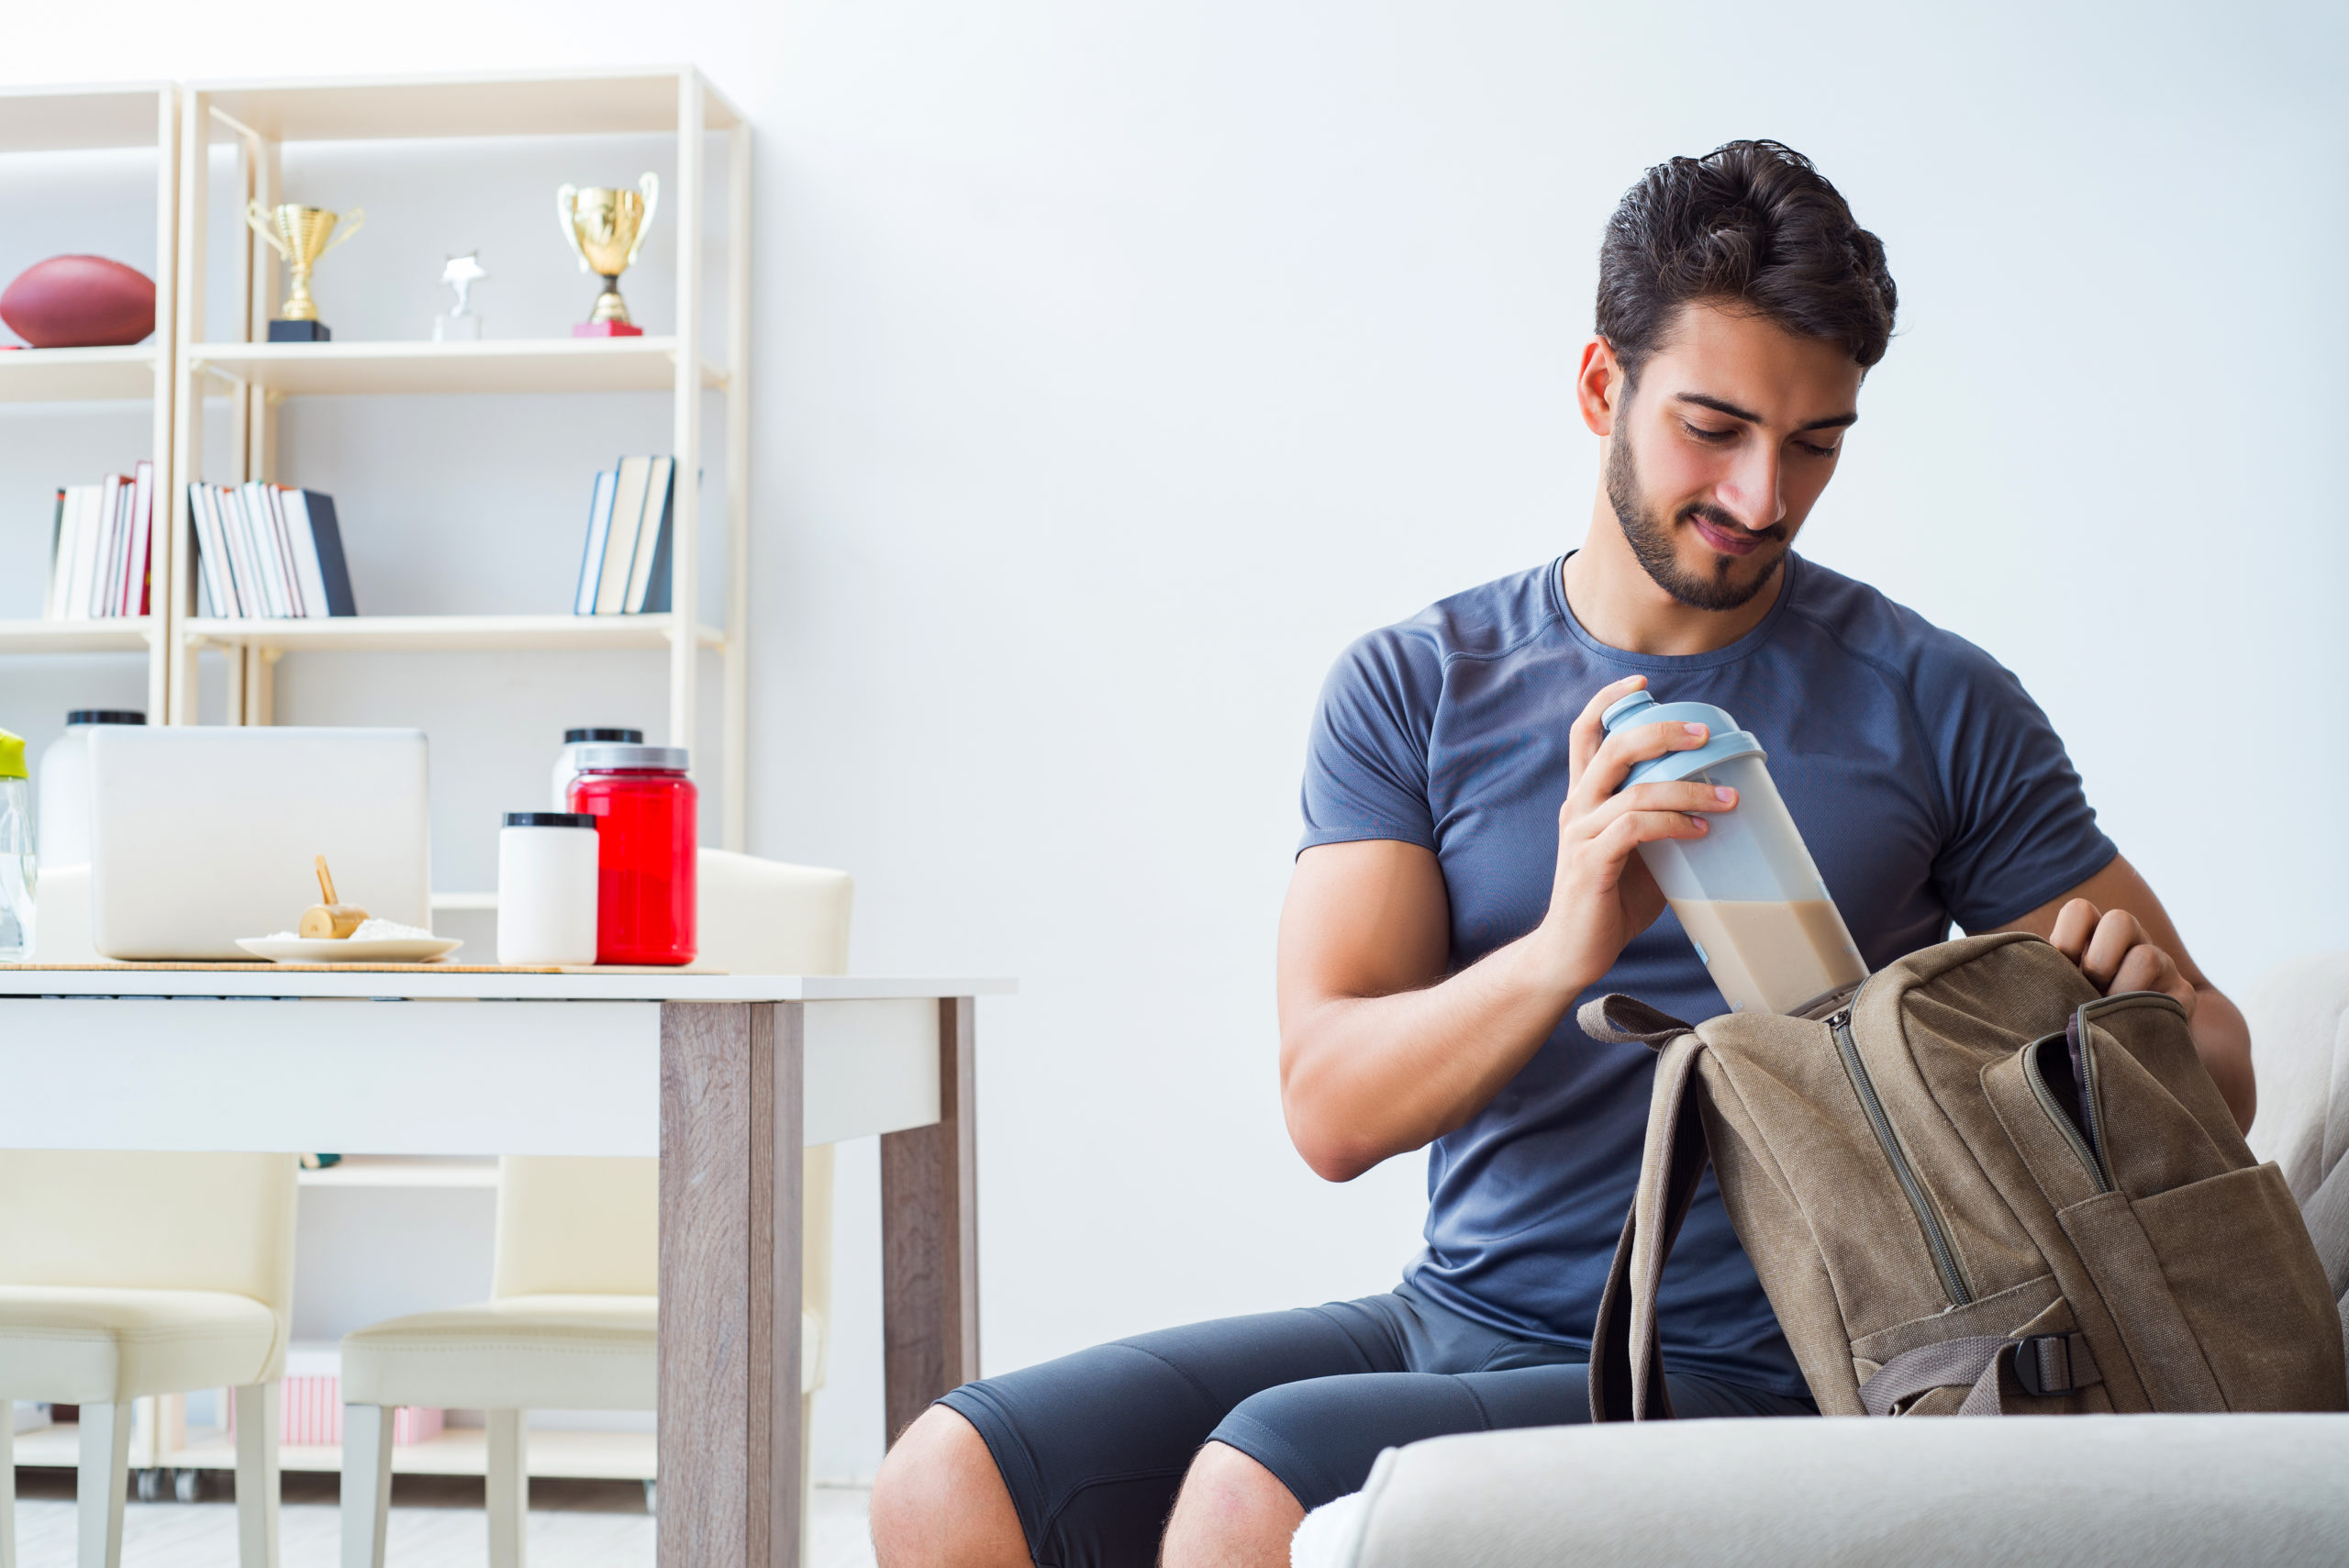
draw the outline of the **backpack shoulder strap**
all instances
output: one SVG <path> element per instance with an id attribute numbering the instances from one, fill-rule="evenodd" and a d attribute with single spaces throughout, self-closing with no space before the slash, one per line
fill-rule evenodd
<path id="1" fill-rule="evenodd" d="M 1656 1309 L 1662 1273 L 1710 1157 L 1695 1098 L 1687 1092 L 1705 1043 L 1682 1025 L 1661 1052 L 1656 1070 L 1639 1183 L 1615 1255 L 1594 1328 L 1588 1381 L 1593 1422 L 1670 1418 L 1672 1412 L 1664 1373 Z M 1593 1003 L 1582 1018 L 1587 1033 L 1590 1013 L 1601 1004 Z"/>

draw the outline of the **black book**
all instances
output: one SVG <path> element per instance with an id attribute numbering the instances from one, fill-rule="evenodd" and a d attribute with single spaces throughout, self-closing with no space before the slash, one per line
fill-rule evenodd
<path id="1" fill-rule="evenodd" d="M 283 494 L 289 511 L 306 521 L 310 550 L 303 553 L 315 553 L 319 583 L 324 590 L 325 616 L 346 617 L 357 615 L 333 497 L 319 491 L 289 489 Z M 315 606 L 309 606 L 311 615 L 322 613 Z"/>

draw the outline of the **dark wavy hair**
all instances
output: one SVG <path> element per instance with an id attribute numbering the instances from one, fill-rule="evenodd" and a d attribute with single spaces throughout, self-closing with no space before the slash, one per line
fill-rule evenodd
<path id="1" fill-rule="evenodd" d="M 1634 382 L 1646 361 L 1661 347 L 1683 305 L 1712 300 L 1761 315 L 1792 333 L 1840 344 L 1864 369 L 1879 362 L 1894 328 L 1898 295 L 1878 237 L 1859 226 L 1842 196 L 1802 154 L 1773 140 L 1736 140 L 1700 158 L 1676 157 L 1652 168 L 1627 192 L 1609 222 L 1600 251 L 1596 325 Z"/>

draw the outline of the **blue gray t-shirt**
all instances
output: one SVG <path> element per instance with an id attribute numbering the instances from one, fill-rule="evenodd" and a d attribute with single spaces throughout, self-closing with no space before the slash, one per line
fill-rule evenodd
<path id="1" fill-rule="evenodd" d="M 2014 676 L 1982 651 L 1862 584 L 1789 554 L 1778 599 L 1757 628 L 1727 648 L 1696 656 L 1645 656 L 1604 646 L 1575 620 L 1564 600 L 1560 561 L 1467 591 L 1354 643 L 1329 676 L 1310 738 L 1303 793 L 1305 847 L 1375 838 L 1420 844 L 1438 855 L 1451 901 L 1452 963 L 1462 968 L 1533 929 L 1545 912 L 1554 876 L 1558 810 L 1569 785 L 1569 728 L 1596 690 L 1629 673 L 1645 673 L 1657 700 L 1717 704 L 1764 742 L 1770 772 L 1871 969 L 1945 939 L 1952 924 L 1977 931 L 2014 919 L 2084 882 L 2114 858 L 2057 735 Z M 1636 1179 L 1653 1067 L 1646 1047 L 1598 1044 L 1578 1030 L 1571 1011 L 1529 1062 L 1474 1118 L 1431 1147 L 1426 1251 L 1406 1272 L 1411 1283 L 1459 1314 L 1522 1337 L 1584 1348 Z M 1805 1386 L 1709 1173 L 1666 1271 L 1661 1302 L 1667 1363 L 1790 1394 Z M 1622 991 L 1693 1022 L 1727 1010 L 1675 917 L 1667 911 L 1584 997 Z"/>

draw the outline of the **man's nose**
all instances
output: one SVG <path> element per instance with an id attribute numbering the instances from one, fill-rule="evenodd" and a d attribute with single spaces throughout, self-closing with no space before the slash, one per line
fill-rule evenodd
<path id="1" fill-rule="evenodd" d="M 1781 487 L 1782 463 L 1776 449 L 1754 443 L 1760 449 L 1743 453 L 1716 493 L 1720 505 L 1746 529 L 1759 533 L 1778 524 L 1787 513 Z"/>

